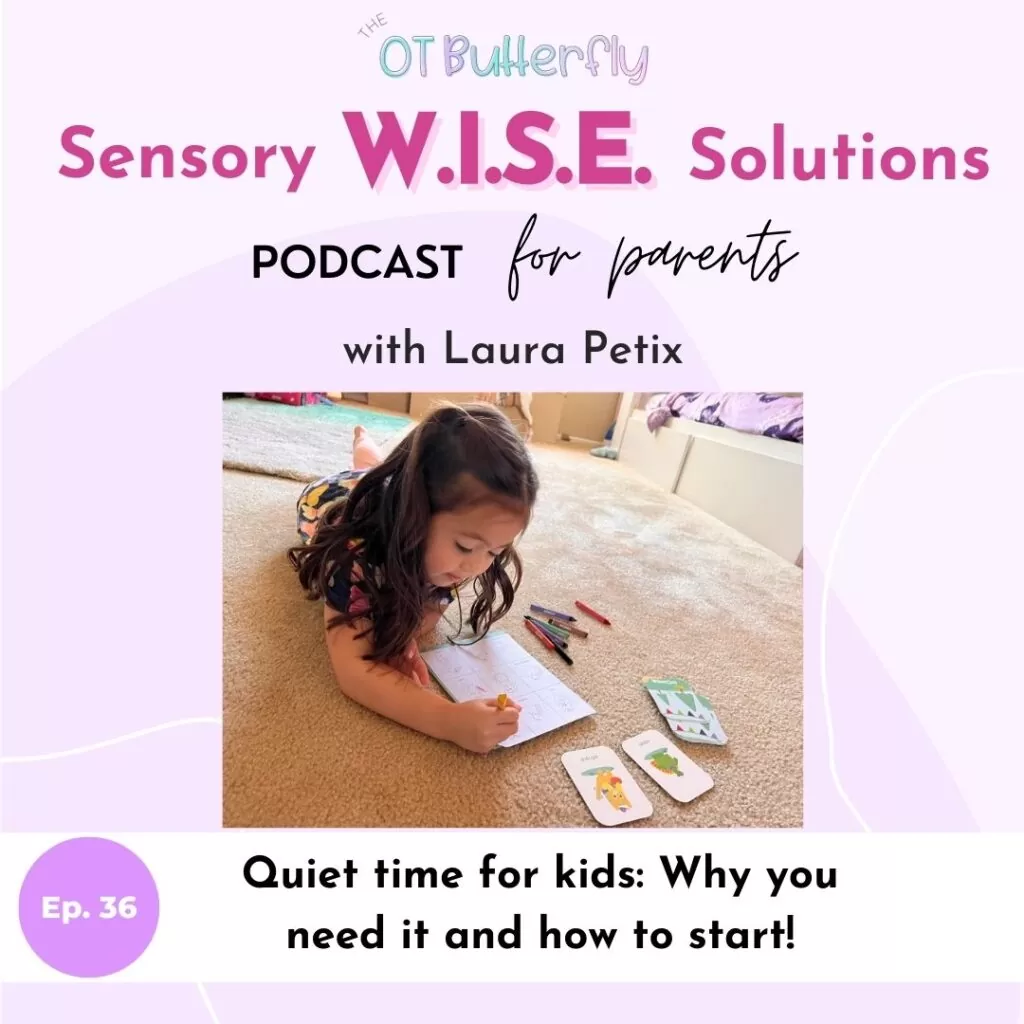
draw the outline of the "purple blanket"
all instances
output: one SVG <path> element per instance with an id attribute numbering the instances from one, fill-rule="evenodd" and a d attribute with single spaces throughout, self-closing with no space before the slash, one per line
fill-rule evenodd
<path id="1" fill-rule="evenodd" d="M 647 425 L 653 433 L 674 416 L 716 426 L 722 426 L 746 433 L 763 435 L 803 443 L 803 398 L 769 393 L 687 393 L 683 392 L 656 396 L 648 404 Z"/>

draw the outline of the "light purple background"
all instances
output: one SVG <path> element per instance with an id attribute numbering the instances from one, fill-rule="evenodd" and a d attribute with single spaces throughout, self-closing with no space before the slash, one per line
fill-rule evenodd
<path id="1" fill-rule="evenodd" d="M 158 25 L 128 2 L 106 0 L 96 9 L 64 8 L 58 34 L 49 8 L 23 2 L 8 9 L 7 84 L 25 96 L 7 120 L 7 265 L 7 381 L 4 398 L 4 830 L 84 832 L 218 829 L 220 818 L 220 728 L 203 720 L 75 756 L 24 763 L 16 759 L 78 748 L 177 720 L 220 717 L 220 391 L 257 389 L 434 390 L 806 389 L 808 426 L 805 469 L 805 827 L 814 830 L 1020 830 L 1024 755 L 1015 731 L 1024 711 L 1013 681 L 1021 573 L 1018 415 L 1023 383 L 1014 295 L 1021 216 L 1014 190 L 1024 153 L 999 100 L 1021 92 L 1016 27 L 1001 6 L 937 10 L 870 2 L 829 26 L 815 3 L 714 11 L 714 4 L 640 18 L 613 4 L 593 4 L 586 18 L 537 4 L 518 4 L 516 17 L 452 3 L 441 21 L 408 3 L 348 14 L 326 3 L 291 21 L 233 2 L 210 7 L 188 0 Z M 655 169 L 658 187 L 629 193 L 444 189 L 428 174 L 418 194 L 370 193 L 345 143 L 338 111 L 355 105 L 364 110 L 483 109 L 491 128 L 517 109 L 632 108 L 636 159 Z M 866 129 L 896 145 L 989 145 L 995 172 L 983 183 L 697 183 L 686 177 L 686 137 L 704 123 L 726 126 L 736 145 L 767 139 L 779 119 L 811 146 Z M 510 30 L 556 45 L 616 31 L 628 46 L 652 45 L 651 76 L 640 89 L 606 78 L 503 83 L 433 77 L 389 82 L 376 70 L 376 44 L 356 36 L 359 23 L 385 9 L 391 32 L 465 32 L 486 45 Z M 425 342 L 451 327 L 464 339 L 574 341 L 586 326 L 683 342 L 687 367 L 670 375 L 657 368 L 596 366 L 485 369 L 345 367 L 339 345 L 410 325 Z M 58 177 L 60 130 L 81 121 L 95 125 L 102 143 L 317 143 L 318 151 L 303 191 L 288 197 L 279 182 L 66 181 Z M 1020 994 L 1014 987 L 793 987 L 687 990 L 687 1013 L 705 999 L 720 1019 L 746 1019 L 774 995 L 795 1018 L 888 1019 L 923 1011 L 932 1019 L 1016 1020 Z M 247 278 L 252 243 L 459 242 L 467 247 L 457 282 L 298 282 Z M 729 275 L 633 276 L 605 303 L 603 278 L 620 233 L 642 243 L 725 244 L 771 218 L 794 230 L 802 255 L 773 287 Z M 8 1020 L 138 1020 L 209 1018 L 194 987 L 13 988 L 4 994 Z M 415 1005 L 423 994 L 357 989 L 211 986 L 220 1023 Z M 584 256 L 554 278 L 525 276 L 520 302 L 505 299 L 506 264 L 527 214 L 540 212 L 536 242 L 583 249 Z M 430 164 L 455 163 L 451 134 L 441 134 Z M 826 685 L 820 666 L 825 573 L 828 577 Z M 630 1005 L 625 987 L 592 997 Z M 489 988 L 494 1013 L 513 1001 Z M 126 42 L 141 37 L 162 39 L 160 50 Z M 585 993 L 560 989 L 577 1009 Z M 830 760 L 825 694 L 834 731 Z"/>
<path id="2" fill-rule="evenodd" d="M 665 1007 L 699 1019 L 720 1021 L 787 1020 L 856 1024 L 922 1019 L 932 1024 L 954 1024 L 973 1019 L 1000 1024 L 1017 1024 L 1018 996 L 1015 986 L 815 985 L 747 985 L 717 986 L 690 983 L 654 985 L 397 985 L 208 985 L 207 996 L 220 1024 L 245 1024 L 256 1021 L 379 1019 L 385 1021 L 423 1018 L 458 1020 L 460 1003 L 469 1013 L 464 1020 L 485 1018 L 495 1024 L 518 1024 L 525 1019 L 553 1020 L 578 1014 L 607 1013 L 612 1020 L 634 1020 L 642 1006 Z M 149 1024 L 208 1024 L 212 1019 L 197 986 L 92 984 L 69 986 L 13 986 L 4 990 L 5 1019 L 17 1022 L 74 1020 L 83 1024 L 118 1024 L 145 1020 Z"/>

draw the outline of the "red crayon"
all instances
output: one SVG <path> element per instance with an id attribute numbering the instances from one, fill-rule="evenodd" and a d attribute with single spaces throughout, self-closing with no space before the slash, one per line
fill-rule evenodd
<path id="1" fill-rule="evenodd" d="M 581 601 L 575 601 L 576 608 L 577 607 L 588 615 L 607 626 L 611 626 L 610 621 L 602 615 Z"/>
<path id="2" fill-rule="evenodd" d="M 524 619 L 525 626 L 536 636 L 541 640 L 545 647 L 559 655 L 567 664 L 572 665 L 573 661 L 565 651 L 555 645 L 547 635 L 529 619 Z"/>
<path id="3" fill-rule="evenodd" d="M 549 637 L 545 634 L 528 619 L 524 618 L 524 624 L 529 631 L 538 637 L 549 650 L 553 650 L 554 646 Z"/>
<path id="4" fill-rule="evenodd" d="M 568 644 L 566 639 L 555 632 L 542 622 L 529 616 L 524 616 L 525 621 L 532 623 L 545 633 L 554 644 L 559 647 L 566 648 Z"/>

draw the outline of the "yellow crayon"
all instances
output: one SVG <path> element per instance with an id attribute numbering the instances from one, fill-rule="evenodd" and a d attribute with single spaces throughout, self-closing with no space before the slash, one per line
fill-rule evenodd
<path id="1" fill-rule="evenodd" d="M 497 705 L 499 709 L 504 709 L 507 703 L 508 698 L 506 693 L 500 693 L 497 698 Z"/>

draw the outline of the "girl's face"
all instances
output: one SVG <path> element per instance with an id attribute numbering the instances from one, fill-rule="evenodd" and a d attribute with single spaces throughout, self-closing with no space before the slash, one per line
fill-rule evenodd
<path id="1" fill-rule="evenodd" d="M 424 563 L 426 575 L 431 585 L 439 587 L 454 587 L 486 571 L 497 556 L 514 542 L 526 525 L 525 517 L 496 504 L 480 504 L 461 511 L 438 513 L 432 517 L 428 533 Z"/>

